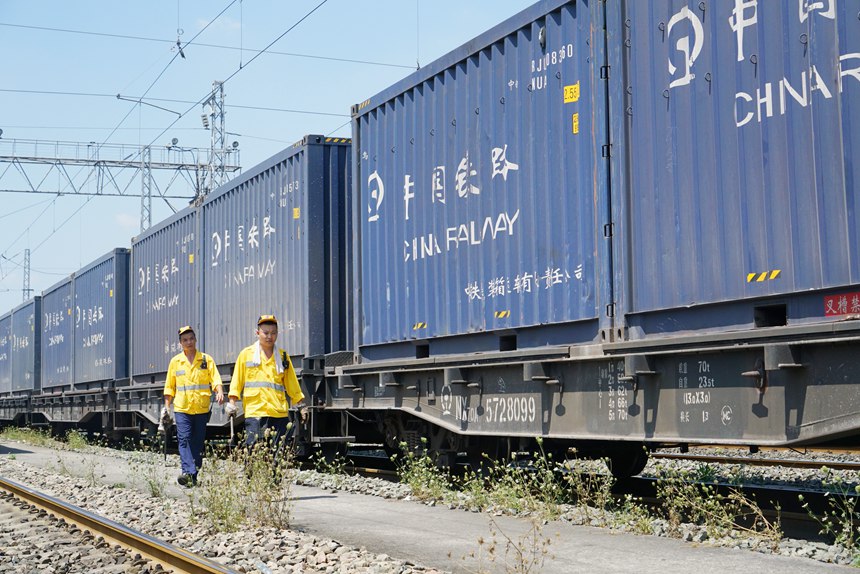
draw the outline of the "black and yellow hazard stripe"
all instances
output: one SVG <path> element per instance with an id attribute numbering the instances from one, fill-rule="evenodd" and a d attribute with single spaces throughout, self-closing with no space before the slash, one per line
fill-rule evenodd
<path id="1" fill-rule="evenodd" d="M 781 270 L 778 269 L 761 272 L 752 272 L 747 274 L 747 283 L 762 282 L 776 279 L 781 275 Z"/>

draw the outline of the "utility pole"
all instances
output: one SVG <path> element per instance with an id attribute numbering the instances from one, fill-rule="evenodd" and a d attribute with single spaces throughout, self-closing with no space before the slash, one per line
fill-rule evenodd
<path id="1" fill-rule="evenodd" d="M 203 105 L 209 109 L 202 116 L 204 128 L 209 128 L 211 132 L 211 146 L 207 171 L 207 175 L 203 190 L 207 194 L 226 182 L 226 169 L 228 151 L 226 147 L 225 112 L 224 108 L 225 94 L 222 82 L 215 80 L 213 84 L 212 94 Z"/>
<path id="2" fill-rule="evenodd" d="M 141 232 L 146 230 L 151 226 L 152 218 L 152 183 L 151 160 L 151 151 L 150 146 L 144 146 L 142 150 L 141 157 L 141 219 L 140 226 Z"/>
<path id="3" fill-rule="evenodd" d="M 30 297 L 32 290 L 30 287 L 30 250 L 28 247 L 24 252 L 23 277 L 23 301 L 27 301 Z"/>

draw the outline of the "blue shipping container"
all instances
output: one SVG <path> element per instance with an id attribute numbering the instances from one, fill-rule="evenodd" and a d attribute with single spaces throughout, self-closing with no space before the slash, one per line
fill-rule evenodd
<path id="1" fill-rule="evenodd" d="M 41 304 L 42 308 L 41 365 L 41 389 L 70 386 L 72 381 L 72 369 L 74 342 L 74 309 L 73 278 L 69 277 L 42 292 Z"/>
<path id="2" fill-rule="evenodd" d="M 631 338 L 674 331 L 780 325 L 841 318 L 860 312 L 860 276 L 860 178 L 857 171 L 860 131 L 860 26 L 855 2 L 710 2 L 705 15 L 697 2 L 682 0 L 627 1 L 611 5 L 608 21 L 612 88 L 613 152 L 612 189 L 615 227 L 617 303 L 620 314 L 626 314 Z"/>
<path id="3" fill-rule="evenodd" d="M 387 351 L 366 346 L 486 332 L 501 333 L 502 340 L 474 336 L 430 343 L 430 351 L 459 352 L 594 340 L 598 335 L 599 312 L 606 301 L 610 268 L 603 224 L 608 221 L 606 88 L 600 77 L 603 60 L 602 3 L 546 1 L 533 6 L 353 109 L 355 179 L 360 192 L 357 209 L 359 240 L 360 317 L 357 326 L 364 356 Z M 409 353 L 408 345 L 393 353 Z"/>
<path id="4" fill-rule="evenodd" d="M 201 272 L 197 256 L 198 210 L 188 207 L 133 239 L 131 251 L 132 271 L 131 305 L 132 321 L 131 375 L 136 382 L 149 383 L 155 373 L 165 373 L 171 358 L 181 351 L 177 334 L 179 327 L 190 325 L 200 334 L 199 314 L 200 310 L 199 288 Z"/>
<path id="5" fill-rule="evenodd" d="M 119 247 L 76 273 L 74 278 L 75 320 L 74 385 L 103 381 L 115 381 L 127 378 L 128 348 L 128 298 L 129 250 Z"/>
<path id="6" fill-rule="evenodd" d="M 7 394 L 11 391 L 11 340 L 12 342 L 11 330 L 12 316 L 10 312 L 0 318 L 0 395 Z"/>
<path id="7" fill-rule="evenodd" d="M 260 314 L 275 314 L 280 322 L 280 334 L 277 344 L 293 355 L 317 355 L 347 348 L 350 343 L 346 307 L 340 303 L 344 293 L 350 292 L 346 282 L 351 236 L 348 229 L 350 202 L 350 147 L 347 139 L 308 135 L 301 141 L 226 184 L 208 197 L 202 207 L 202 234 L 205 238 L 204 303 L 202 348 L 221 364 L 232 363 L 243 348 L 255 341 L 256 320 Z"/>
<path id="8" fill-rule="evenodd" d="M 41 317 L 41 297 L 37 296 L 12 310 L 11 326 L 11 392 L 31 392 L 40 390 L 40 355 L 37 351 L 40 345 L 41 333 L 40 321 Z"/>

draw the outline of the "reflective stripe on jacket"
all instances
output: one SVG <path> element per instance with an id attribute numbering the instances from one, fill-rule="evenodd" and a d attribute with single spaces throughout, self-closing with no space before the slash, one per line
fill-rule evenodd
<path id="1" fill-rule="evenodd" d="M 293 405 L 305 400 L 289 356 L 286 355 L 287 368 L 278 374 L 275 361 L 283 360 L 275 352 L 269 359 L 261 352 L 261 364 L 257 365 L 254 359 L 254 344 L 242 350 L 237 358 L 230 384 L 229 396 L 242 400 L 245 418 L 268 417 L 282 418 L 288 416 L 287 394 Z"/>
<path id="2" fill-rule="evenodd" d="M 185 354 L 181 352 L 172 358 L 169 366 L 164 388 L 164 395 L 173 396 L 174 411 L 189 414 L 201 414 L 209 412 L 210 408 L 212 391 L 216 391 L 223 385 L 213 358 L 198 351 L 194 359 L 193 364 L 189 363 Z M 207 362 L 207 369 L 201 369 L 204 356 Z"/>

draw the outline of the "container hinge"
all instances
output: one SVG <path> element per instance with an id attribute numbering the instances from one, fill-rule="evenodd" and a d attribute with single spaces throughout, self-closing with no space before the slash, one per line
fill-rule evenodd
<path id="1" fill-rule="evenodd" d="M 607 80 L 609 79 L 610 73 L 610 67 L 609 65 L 605 65 L 600 67 L 600 79 Z"/>
<path id="2" fill-rule="evenodd" d="M 606 305 L 605 309 L 607 318 L 608 317 L 614 317 L 615 315 L 615 303 L 610 304 Z"/>
<path id="3" fill-rule="evenodd" d="M 603 158 L 607 158 L 611 157 L 611 144 L 604 144 L 601 149 L 601 153 Z"/>
<path id="4" fill-rule="evenodd" d="M 613 237 L 614 233 L 614 223 L 608 223 L 603 226 L 604 237 L 607 238 Z"/>

